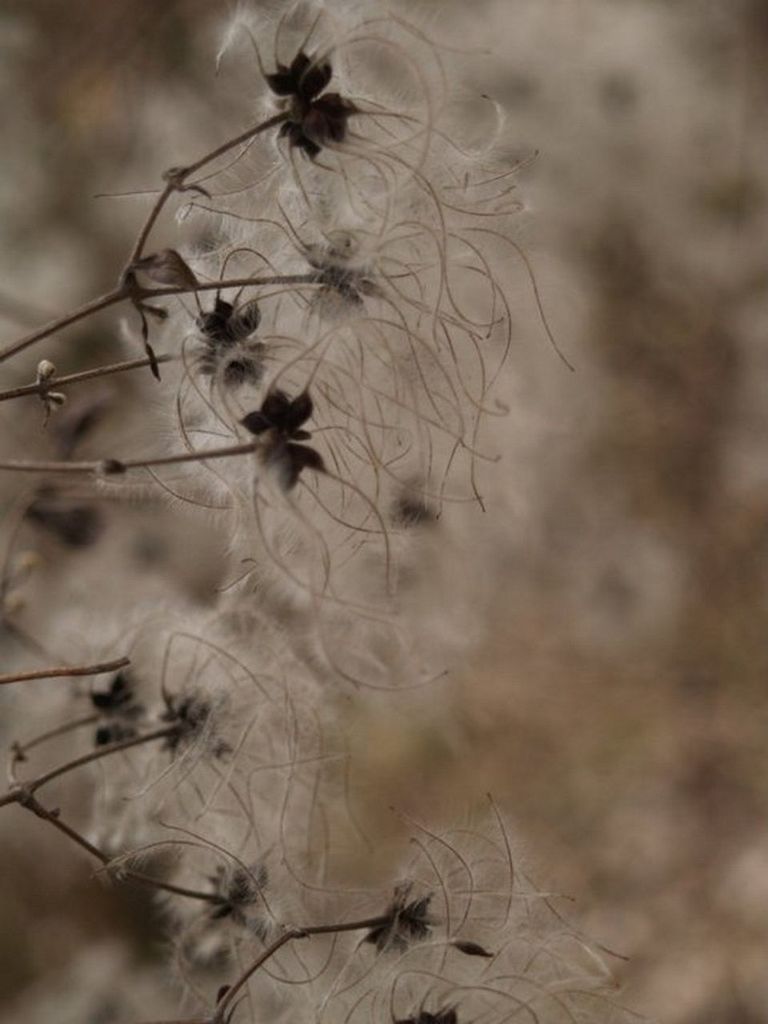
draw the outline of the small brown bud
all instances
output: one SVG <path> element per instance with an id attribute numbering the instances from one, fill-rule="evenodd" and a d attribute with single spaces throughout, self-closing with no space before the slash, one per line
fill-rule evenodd
<path id="1" fill-rule="evenodd" d="M 143 271 L 152 281 L 168 286 L 189 289 L 194 289 L 197 285 L 197 279 L 188 265 L 175 249 L 165 249 L 140 259 L 133 264 L 133 269 Z"/>
<path id="2" fill-rule="evenodd" d="M 116 459 L 103 459 L 99 465 L 99 473 L 104 476 L 121 475 L 126 472 L 126 466 L 120 461 Z"/>

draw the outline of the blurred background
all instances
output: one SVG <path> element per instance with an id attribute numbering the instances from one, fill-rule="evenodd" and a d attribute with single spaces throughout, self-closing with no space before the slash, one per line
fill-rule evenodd
<path id="1" fill-rule="evenodd" d="M 515 341 L 500 396 L 512 410 L 494 439 L 504 459 L 485 484 L 488 512 L 470 530 L 462 519 L 451 534 L 450 556 L 464 567 L 474 643 L 438 709 L 406 717 L 362 713 L 356 720 L 361 805 L 386 808 L 408 790 L 412 810 L 431 820 L 490 790 L 512 822 L 517 855 L 539 887 L 568 896 L 567 914 L 591 939 L 630 959 L 612 959 L 631 1009 L 670 1024 L 762 1024 L 768 1004 L 768 458 L 768 346 L 768 218 L 767 189 L 768 2 L 756 0 L 438 0 L 399 5 L 436 26 L 449 15 L 469 38 L 493 37 L 493 54 L 466 61 L 465 89 L 488 93 L 506 111 L 508 140 L 527 163 L 517 179 L 522 211 L 513 236 L 529 257 L 552 330 L 576 370 L 569 373 L 550 348 L 520 263 L 503 268 L 515 295 Z M 197 138 L 222 138 L 248 118 L 249 94 L 215 67 L 216 50 L 234 4 L 214 0 L 0 0 L 0 79 L 5 97 L 0 188 L 0 325 L 3 341 L 113 285 L 147 198 L 94 198 L 99 194 L 152 188 L 161 171 L 198 153 Z M 13 1021 L 56 1021 L 55 986 L 97 987 L 125 961 L 156 964 L 164 948 L 163 924 L 140 895 L 95 884 L 83 857 L 48 840 L 39 824 L 12 807 L 0 819 L 0 1006 Z M 215 583 L 214 557 L 191 571 L 161 508 L 131 509 L 130 558 L 139 572 L 148 559 L 187 592 L 206 601 Z M 105 315 L 1 368 L 2 387 L 29 381 L 42 354 L 63 373 L 124 355 L 113 320 Z M 129 376 L 77 393 L 86 411 L 102 407 L 85 442 L 101 452 L 146 383 Z M 51 454 L 37 405 L 0 407 L 3 453 Z M 30 542 L 43 556 L 52 586 L 66 599 L 67 544 L 43 526 Z M 30 719 L 17 694 L 5 699 L 0 737 L 7 744 Z M 9 517 L 18 495 L 2 482 L 0 502 Z M 84 1024 L 110 1021 L 108 985 L 101 1015 L 82 1018 Z M 7 630 L 1 641 L 9 651 L 20 639 Z M 137 1014 L 156 1010 L 137 993 Z M 78 965 L 82 950 L 93 950 L 88 970 Z M 435 572 L 447 549 L 435 546 Z"/>

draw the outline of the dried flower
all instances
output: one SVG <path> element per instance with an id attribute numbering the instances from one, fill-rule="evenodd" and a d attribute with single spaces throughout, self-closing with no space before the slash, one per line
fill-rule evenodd
<path id="1" fill-rule="evenodd" d="M 278 469 L 283 487 L 288 491 L 295 486 L 303 469 L 308 468 L 321 473 L 324 469 L 322 457 L 312 448 L 295 442 L 308 440 L 312 434 L 300 428 L 312 416 L 313 406 L 312 399 L 306 390 L 291 400 L 283 391 L 275 390 L 265 397 L 260 410 L 248 414 L 241 422 L 252 433 L 258 436 L 266 434 L 264 454 L 265 462 Z"/>
<path id="2" fill-rule="evenodd" d="M 95 731 L 95 744 L 99 746 L 125 739 L 133 738 L 137 734 L 136 723 L 144 714 L 144 706 L 137 701 L 135 691 L 135 683 L 130 673 L 123 671 L 114 675 L 108 691 L 95 691 L 90 694 L 90 699 L 93 706 L 99 713 L 103 721 Z"/>
<path id="3" fill-rule="evenodd" d="M 355 104 L 336 93 L 327 93 L 320 95 L 332 78 L 332 65 L 326 60 L 316 63 L 301 50 L 294 58 L 290 66 L 279 64 L 277 72 L 265 76 L 268 86 L 278 96 L 291 98 L 289 118 L 281 127 L 280 136 L 287 138 L 292 146 L 301 149 L 313 160 L 328 141 L 337 143 L 344 142 L 348 118 L 358 112 Z"/>
<path id="4" fill-rule="evenodd" d="M 261 315 L 258 303 L 254 300 L 238 308 L 217 296 L 213 310 L 199 314 L 196 323 L 203 336 L 205 347 L 201 360 L 201 369 L 204 374 L 211 375 L 220 374 L 225 387 L 235 387 L 244 383 L 257 384 L 262 377 L 264 345 L 257 344 L 244 348 L 239 345 L 255 333 L 261 321 Z"/>
<path id="5" fill-rule="evenodd" d="M 164 695 L 165 711 L 162 716 L 162 720 L 176 725 L 176 730 L 165 739 L 165 748 L 176 754 L 181 747 L 194 743 L 209 729 L 213 714 L 213 707 L 205 697 L 194 695 L 179 697 L 175 695 Z M 209 745 L 214 758 L 221 758 L 232 749 L 224 740 L 217 738 Z"/>
<path id="6" fill-rule="evenodd" d="M 413 942 L 421 941 L 428 937 L 432 923 L 428 915 L 429 906 L 432 898 L 431 894 L 409 901 L 408 897 L 412 888 L 411 883 L 406 883 L 396 888 L 392 902 L 386 913 L 387 921 L 368 932 L 364 941 L 375 945 L 379 952 L 390 949 L 403 951 Z"/>
<path id="7" fill-rule="evenodd" d="M 380 291 L 370 275 L 370 270 L 364 266 L 357 267 L 351 264 L 349 239 L 346 239 L 347 244 L 341 244 L 322 246 L 307 246 L 307 260 L 317 272 L 315 280 L 321 285 L 319 292 L 320 297 L 332 294 L 354 306 L 362 306 L 364 296 L 377 295 Z"/>
<path id="8" fill-rule="evenodd" d="M 262 937 L 266 933 L 263 922 L 254 920 L 250 913 L 251 909 L 254 905 L 263 903 L 262 893 L 267 884 L 268 875 L 264 865 L 258 865 L 251 870 L 237 865 L 232 871 L 220 866 L 210 880 L 219 899 L 209 916 L 213 922 L 226 918 L 243 927 L 249 927 Z"/>

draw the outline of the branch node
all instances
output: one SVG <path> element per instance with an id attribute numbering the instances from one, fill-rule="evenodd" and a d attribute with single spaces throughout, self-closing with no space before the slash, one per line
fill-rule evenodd
<path id="1" fill-rule="evenodd" d="M 165 171 L 162 176 L 163 180 L 175 191 L 180 192 L 194 192 L 208 199 L 212 198 L 210 192 L 202 186 L 195 184 L 187 184 L 185 180 L 187 176 L 191 173 L 191 168 L 175 166 Z"/>

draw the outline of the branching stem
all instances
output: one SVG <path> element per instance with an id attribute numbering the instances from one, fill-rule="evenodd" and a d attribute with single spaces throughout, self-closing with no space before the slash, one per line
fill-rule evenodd
<path id="1" fill-rule="evenodd" d="M 261 286 L 313 284 L 319 283 L 317 273 L 275 275 L 260 277 L 244 277 L 176 286 L 157 288 L 141 287 L 126 281 L 118 288 L 80 307 L 74 311 L 28 334 L 0 351 L 0 363 L 33 344 L 81 320 L 113 305 L 129 300 L 140 304 L 148 300 L 181 294 L 203 292 L 232 287 L 256 287 Z M 147 360 L 146 365 L 150 365 L 152 360 Z"/>
<path id="2" fill-rule="evenodd" d="M 287 119 L 288 114 L 284 112 L 275 115 L 215 148 L 193 163 L 185 167 L 175 168 L 165 174 L 166 183 L 149 213 L 138 235 L 126 265 L 126 272 L 141 257 L 150 234 L 163 208 L 174 191 L 194 190 L 195 186 L 187 184 L 187 179 L 204 166 L 238 146 L 244 144 L 263 132 L 277 126 Z"/>
<path id="3" fill-rule="evenodd" d="M 386 925 L 391 921 L 391 915 L 381 915 L 376 917 L 348 922 L 291 928 L 274 941 L 249 965 L 231 986 L 219 1002 L 209 1024 L 225 1024 L 227 1010 L 253 974 L 283 946 L 293 940 L 321 934 L 333 934 L 351 931 L 375 929 Z"/>
<path id="4" fill-rule="evenodd" d="M 148 733 L 106 745 L 72 760 L 49 771 L 28 782 L 21 783 L 11 788 L 7 793 L 0 797 L 0 807 L 15 803 L 22 804 L 40 788 L 49 782 L 78 768 L 106 757 L 155 740 L 175 736 L 179 730 L 178 723 L 159 728 Z"/>
<path id="5" fill-rule="evenodd" d="M 113 858 L 88 841 L 84 836 L 62 820 L 58 809 L 48 810 L 32 794 L 28 793 L 20 802 L 21 806 L 47 822 L 108 868 Z M 203 892 L 172 884 L 129 868 L 121 873 L 124 878 L 135 883 L 181 896 L 206 902 L 219 903 L 223 902 L 223 897 L 214 892 Z"/>
<path id="6" fill-rule="evenodd" d="M 195 185 L 187 185 L 187 179 L 194 173 L 230 150 L 249 141 L 256 136 L 280 124 L 288 118 L 288 112 L 282 112 L 271 117 L 217 147 L 190 165 L 167 172 L 165 186 L 158 196 L 138 234 L 122 273 L 117 287 L 70 312 L 23 336 L 0 351 L 0 362 L 5 361 L 35 343 L 109 307 L 128 299 L 139 300 L 150 295 L 143 289 L 136 290 L 132 283 L 133 266 L 142 255 L 152 230 L 167 201 L 174 192 L 194 189 Z M 173 294 L 190 289 L 161 290 L 155 294 Z"/>

